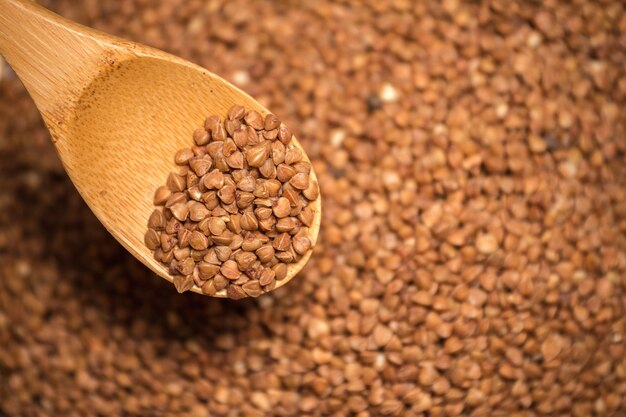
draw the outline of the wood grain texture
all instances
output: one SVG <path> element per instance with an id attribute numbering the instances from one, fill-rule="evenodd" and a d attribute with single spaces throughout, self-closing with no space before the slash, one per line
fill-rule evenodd
<path id="1" fill-rule="evenodd" d="M 161 277 L 173 281 L 165 266 L 155 260 L 143 241 L 148 217 L 154 209 L 152 198 L 157 187 L 164 184 L 169 172 L 177 169 L 173 160 L 176 150 L 192 145 L 192 133 L 208 115 L 217 114 L 224 117 L 231 106 L 237 104 L 254 109 L 264 115 L 270 112 L 248 95 L 206 69 L 161 51 L 106 35 L 64 19 L 32 3 L 22 0 L 0 0 L 0 51 L 28 89 L 50 130 L 62 163 L 79 192 L 93 212 L 115 238 L 131 253 Z M 310 231 L 312 243 L 316 244 L 321 218 L 321 198 L 311 203 L 316 217 Z M 288 277 L 277 283 L 277 288 L 289 282 L 311 257 L 311 250 L 297 263 L 288 266 Z M 216 295 L 225 298 L 225 290 Z M 192 291 L 202 292 L 195 286 Z"/>

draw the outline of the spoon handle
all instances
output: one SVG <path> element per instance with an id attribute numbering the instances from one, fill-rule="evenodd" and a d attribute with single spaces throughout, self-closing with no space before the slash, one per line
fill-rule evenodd
<path id="1" fill-rule="evenodd" d="M 64 123 L 72 105 L 79 97 L 82 90 L 98 73 L 105 49 L 110 46 L 102 35 L 95 31 L 63 18 L 29 0 L 0 0 L 0 52 L 21 80 L 33 98 L 45 121 L 51 131 Z"/>

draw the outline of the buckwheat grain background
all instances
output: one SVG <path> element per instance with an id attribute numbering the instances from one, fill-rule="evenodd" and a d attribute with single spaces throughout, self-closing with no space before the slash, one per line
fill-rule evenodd
<path id="1" fill-rule="evenodd" d="M 71 19 L 184 56 L 212 70 L 254 95 L 288 124 L 306 148 L 320 180 L 324 204 L 321 237 L 305 272 L 285 288 L 255 300 L 236 303 L 189 294 L 180 295 L 121 248 L 88 210 L 64 173 L 32 101 L 6 64 L 0 65 L 0 416 L 459 416 L 626 416 L 626 13 L 621 1 L 368 1 L 362 2 L 234 0 L 230 1 L 134 0 L 99 1 L 61 1 L 43 3 Z"/>

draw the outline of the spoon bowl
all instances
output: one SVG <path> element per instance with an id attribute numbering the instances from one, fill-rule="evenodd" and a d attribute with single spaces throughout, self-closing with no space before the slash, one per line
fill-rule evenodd
<path id="1" fill-rule="evenodd" d="M 0 51 L 28 89 L 42 115 L 63 164 L 80 194 L 97 217 L 117 240 L 138 259 L 156 273 L 169 281 L 173 279 L 164 265 L 154 259 L 152 252 L 143 244 L 148 218 L 154 209 L 153 200 L 154 191 L 164 183 L 169 173 L 177 170 L 174 160 L 175 151 L 192 145 L 192 131 L 202 126 L 206 117 L 213 114 L 225 116 L 231 106 L 238 104 L 266 115 L 269 111 L 248 95 L 208 70 L 165 52 L 103 34 L 62 18 L 33 3 L 20 0 L 0 0 Z M 321 202 L 319 197 L 310 204 L 316 216 L 309 230 L 312 246 L 316 244 L 321 218 Z M 289 282 L 304 266 L 312 254 L 310 249 L 299 262 L 288 265 L 287 277 L 276 284 L 277 288 Z M 293 137 L 292 142 L 301 149 L 305 160 L 310 162 L 297 140 Z M 223 289 L 215 296 L 227 297 Z M 202 293 L 195 285 L 191 291 Z M 310 177 L 316 180 L 313 170 Z"/>

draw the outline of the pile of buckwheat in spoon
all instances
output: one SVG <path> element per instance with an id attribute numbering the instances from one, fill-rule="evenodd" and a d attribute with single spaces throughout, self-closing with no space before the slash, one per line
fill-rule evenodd
<path id="1" fill-rule="evenodd" d="M 145 242 L 148 248 L 154 251 L 155 258 L 167 265 L 177 290 L 184 293 L 195 285 L 205 294 L 214 295 L 224 290 L 229 298 L 256 297 L 275 288 L 276 282 L 287 278 L 287 264 L 298 262 L 313 246 L 307 228 L 312 225 L 315 213 L 309 203 L 319 197 L 319 185 L 311 176 L 311 164 L 303 158 L 301 150 L 291 142 L 292 133 L 275 115 L 269 114 L 264 118 L 256 111 L 235 104 L 230 110 L 223 123 L 218 116 L 207 117 L 204 126 L 193 132 L 194 147 L 179 150 L 175 156 L 175 162 L 182 167 L 181 172 L 169 174 L 166 185 L 157 188 L 153 204 L 164 207 L 155 209 L 149 219 Z"/>

